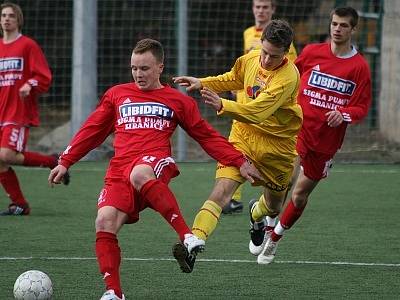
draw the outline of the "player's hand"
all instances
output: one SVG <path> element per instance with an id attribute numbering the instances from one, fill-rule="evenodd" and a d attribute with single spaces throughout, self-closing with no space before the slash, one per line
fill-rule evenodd
<path id="1" fill-rule="evenodd" d="M 326 113 L 328 126 L 332 127 L 336 127 L 343 123 L 344 119 L 340 111 L 333 110 Z"/>
<path id="2" fill-rule="evenodd" d="M 240 170 L 241 175 L 247 180 L 251 183 L 254 183 L 255 181 L 256 180 L 265 181 L 261 174 L 260 173 L 255 167 L 252 163 L 246 160 L 246 162 L 241 165 Z"/>
<path id="3" fill-rule="evenodd" d="M 31 91 L 32 87 L 29 83 L 25 83 L 19 90 L 19 95 L 21 99 L 23 99 L 28 96 L 29 96 L 29 95 Z"/>
<path id="4" fill-rule="evenodd" d="M 213 107 L 216 111 L 220 111 L 222 108 L 222 101 L 218 94 L 211 90 L 205 87 L 200 91 L 200 92 L 204 100 L 204 103 L 209 105 Z"/>
<path id="5" fill-rule="evenodd" d="M 48 182 L 51 187 L 54 187 L 54 184 L 58 184 L 62 183 L 63 176 L 67 173 L 67 168 L 61 165 L 57 165 L 56 167 L 51 170 L 48 178 Z"/>
<path id="6" fill-rule="evenodd" d="M 174 83 L 180 85 L 178 86 L 186 87 L 186 91 L 190 92 L 196 90 L 198 90 L 202 88 L 202 85 L 199 79 L 195 77 L 185 76 L 178 76 L 172 78 Z"/>

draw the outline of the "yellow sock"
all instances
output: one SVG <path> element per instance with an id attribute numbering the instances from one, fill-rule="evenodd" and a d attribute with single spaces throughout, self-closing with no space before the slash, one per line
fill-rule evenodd
<path id="1" fill-rule="evenodd" d="M 242 191 L 242 183 L 237 189 L 234 194 L 233 193 L 232 199 L 239 202 L 241 201 Z"/>
<path id="2" fill-rule="evenodd" d="M 196 216 L 192 227 L 192 231 L 194 235 L 201 239 L 205 240 L 209 237 L 216 227 L 217 224 L 222 211 L 222 208 L 214 202 L 208 199 L 203 205 L 199 211 Z"/>
<path id="3" fill-rule="evenodd" d="M 265 200 L 264 195 L 261 195 L 257 204 L 253 210 L 252 213 L 252 218 L 257 222 L 261 221 L 264 216 L 275 216 L 276 214 L 275 212 L 267 207 Z"/>

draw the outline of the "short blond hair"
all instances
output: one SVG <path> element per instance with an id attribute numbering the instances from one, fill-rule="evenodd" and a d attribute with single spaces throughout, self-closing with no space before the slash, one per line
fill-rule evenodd
<path id="1" fill-rule="evenodd" d="M 147 38 L 139 41 L 138 41 L 133 50 L 133 53 L 137 54 L 141 54 L 150 51 L 159 63 L 163 63 L 164 59 L 164 52 L 162 44 L 158 41 L 153 39 Z"/>

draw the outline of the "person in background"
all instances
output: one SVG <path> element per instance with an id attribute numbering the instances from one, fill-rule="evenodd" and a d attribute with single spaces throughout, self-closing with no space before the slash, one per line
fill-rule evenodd
<path id="1" fill-rule="evenodd" d="M 21 165 L 29 167 L 42 167 L 53 168 L 57 165 L 58 155 L 46 155 L 36 152 L 26 151 L 26 145 L 29 137 L 30 127 L 39 125 L 39 118 L 37 98 L 42 93 L 47 91 L 51 83 L 52 76 L 45 57 L 39 46 L 33 39 L 21 34 L 23 23 L 23 14 L 21 8 L 13 3 L 6 2 L 0 5 L 1 17 L 1 28 L 2 38 L 0 44 L 0 182 L 11 201 L 6 210 L 0 212 L 0 216 L 20 216 L 29 215 L 31 211 L 29 204 L 22 192 L 17 175 L 11 165 Z M 65 174 L 63 182 L 69 184 L 69 174 Z"/>

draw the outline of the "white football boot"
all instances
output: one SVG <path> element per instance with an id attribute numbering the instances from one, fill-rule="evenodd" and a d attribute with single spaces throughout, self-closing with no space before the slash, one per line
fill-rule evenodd
<path id="1" fill-rule="evenodd" d="M 264 217 L 260 222 L 255 222 L 252 217 L 252 212 L 259 201 L 256 199 L 252 199 L 249 203 L 250 226 L 250 230 L 249 231 L 250 235 L 249 248 L 250 253 L 256 256 L 260 254 L 262 250 L 265 243 L 265 237 L 266 231 L 265 233 L 264 229 L 266 226 L 266 222 Z"/>
<path id="2" fill-rule="evenodd" d="M 258 256 L 257 259 L 258 264 L 270 264 L 273 260 L 274 259 L 278 243 L 279 242 L 275 242 L 269 237 L 266 242 L 262 251 Z"/>
<path id="3" fill-rule="evenodd" d="M 205 241 L 201 239 L 192 234 L 185 234 L 183 243 L 185 247 L 186 247 L 189 254 L 191 254 L 193 250 L 197 253 L 200 252 L 204 251 Z"/>
<path id="4" fill-rule="evenodd" d="M 205 244 L 204 240 L 200 239 L 192 234 L 185 234 L 183 244 L 182 242 L 178 242 L 173 246 L 172 251 L 173 255 L 177 261 L 183 273 L 191 273 L 193 270 L 196 257 L 198 253 L 204 251 Z"/>
<path id="5" fill-rule="evenodd" d="M 262 243 L 261 244 L 261 245 L 256 246 L 251 239 L 249 242 L 249 249 L 250 253 L 256 256 L 258 256 L 262 251 L 264 247 L 272 232 L 272 230 L 266 231 L 268 230 L 264 230 L 264 238 Z"/>
<path id="6" fill-rule="evenodd" d="M 122 298 L 118 297 L 115 293 L 114 290 L 110 289 L 111 290 L 107 290 L 100 299 L 101 300 L 125 300 L 125 296 L 123 295 L 122 294 Z"/>

